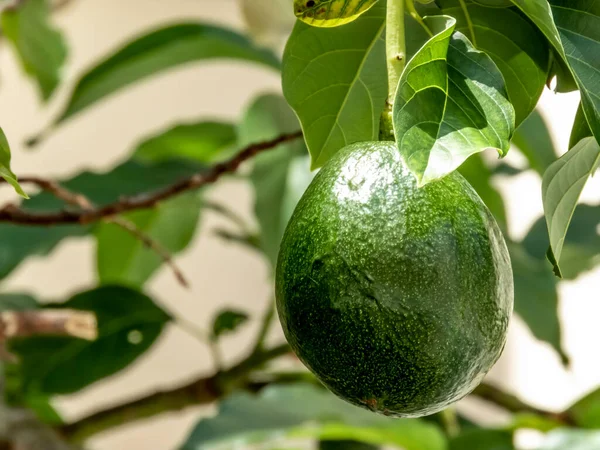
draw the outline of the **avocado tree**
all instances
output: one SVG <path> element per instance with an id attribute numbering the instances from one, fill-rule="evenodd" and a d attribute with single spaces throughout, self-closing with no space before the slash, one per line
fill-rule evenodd
<path id="1" fill-rule="evenodd" d="M 196 405 L 217 403 L 218 413 L 199 421 L 178 448 L 294 448 L 299 441 L 317 443 L 320 449 L 518 450 L 515 433 L 530 428 L 545 434 L 540 450 L 600 448 L 600 394 L 595 390 L 559 413 L 534 407 L 482 379 L 501 354 L 512 306 L 537 339 L 549 345 L 567 366 L 570 356 L 562 349 L 557 285 L 594 268 L 599 259 L 598 206 L 577 204 L 587 179 L 596 172 L 600 155 L 600 0 L 239 0 L 249 31 L 246 35 L 212 24 L 187 21 L 152 29 L 115 50 L 81 74 L 54 120 L 26 143 L 33 148 L 60 127 L 120 91 L 180 65 L 230 59 L 282 73 L 282 93 L 261 95 L 249 104 L 236 123 L 203 120 L 184 124 L 143 137 L 125 161 L 104 172 L 84 172 L 61 181 L 11 168 L 11 137 L 0 130 L 0 176 L 23 198 L 0 207 L 0 274 L 4 279 L 30 255 L 48 255 L 63 239 L 90 235 L 96 242 L 97 284 L 54 303 L 25 293 L 0 293 L 0 387 L 0 449 L 84 449 L 89 438 L 120 426 Z M 218 340 L 250 320 L 248 312 L 223 307 L 208 329 L 195 334 L 213 353 L 216 370 L 182 385 L 97 411 L 75 421 L 65 421 L 51 403 L 57 395 L 67 396 L 124 370 L 154 345 L 168 323 L 187 327 L 144 288 L 160 267 L 167 267 L 182 285 L 188 284 L 175 259 L 191 242 L 204 209 L 220 215 L 238 231 L 220 231 L 220 237 L 262 255 L 272 271 L 273 291 L 259 325 L 252 351 L 234 365 L 224 366 L 219 357 Z M 1 2 L 1 36 L 45 101 L 52 101 L 68 51 L 64 35 L 52 20 L 69 1 L 7 0 Z M 521 240 L 509 234 L 504 199 L 494 183 L 496 176 L 510 177 L 528 169 L 541 176 L 544 213 Z M 537 105 L 546 86 L 560 94 L 579 90 L 581 102 L 575 118 L 568 151 L 559 157 Z M 205 194 L 221 179 L 235 173 L 254 189 L 255 228 L 225 205 L 208 201 Z M 504 427 L 486 428 L 453 404 L 466 395 L 477 397 L 511 415 Z M 274 370 L 271 363 L 293 351 L 311 370 Z M 265 341 L 278 316 L 288 341 L 272 346 Z M 528 163 L 517 168 L 502 160 L 512 146 Z M 279 43 L 288 39 L 281 57 Z"/>

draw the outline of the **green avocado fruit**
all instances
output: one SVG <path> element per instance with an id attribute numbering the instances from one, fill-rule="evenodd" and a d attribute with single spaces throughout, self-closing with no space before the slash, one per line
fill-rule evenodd
<path id="1" fill-rule="evenodd" d="M 471 392 L 498 359 L 505 345 L 508 322 L 513 308 L 513 280 L 509 255 L 501 232 L 492 215 L 466 180 L 458 172 L 419 188 L 392 141 L 351 144 L 339 152 L 320 170 L 296 207 L 285 232 L 279 253 L 276 277 L 276 293 L 278 313 L 286 338 L 299 358 L 333 393 L 355 405 L 395 417 L 415 417 L 434 413 Z"/>

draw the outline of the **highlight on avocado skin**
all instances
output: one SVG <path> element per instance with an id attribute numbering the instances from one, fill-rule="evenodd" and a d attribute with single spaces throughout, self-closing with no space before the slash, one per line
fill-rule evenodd
<path id="1" fill-rule="evenodd" d="M 379 0 L 294 0 L 294 13 L 300 20 L 310 25 L 318 27 L 336 27 L 351 22 L 370 9 Z"/>

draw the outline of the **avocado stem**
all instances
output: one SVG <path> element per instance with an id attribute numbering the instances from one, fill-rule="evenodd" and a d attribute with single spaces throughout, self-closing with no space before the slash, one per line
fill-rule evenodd
<path id="1" fill-rule="evenodd" d="M 405 30 L 404 20 L 405 0 L 388 0 L 387 4 L 386 23 L 386 55 L 388 74 L 388 104 L 393 105 L 394 100 L 401 75 L 405 65 L 406 55 Z"/>

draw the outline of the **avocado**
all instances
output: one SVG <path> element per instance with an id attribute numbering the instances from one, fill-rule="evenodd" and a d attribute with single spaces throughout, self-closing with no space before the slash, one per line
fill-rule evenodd
<path id="1" fill-rule="evenodd" d="M 339 151 L 318 173 L 296 207 L 284 234 L 279 253 L 276 275 L 276 296 L 278 313 L 286 338 L 299 358 L 329 390 L 352 404 L 394 417 L 416 417 L 437 412 L 471 392 L 498 359 L 505 345 L 508 323 L 513 307 L 513 280 L 508 251 L 501 232 L 492 215 L 466 180 L 457 172 L 419 188 L 393 142 L 355 143 Z"/>

